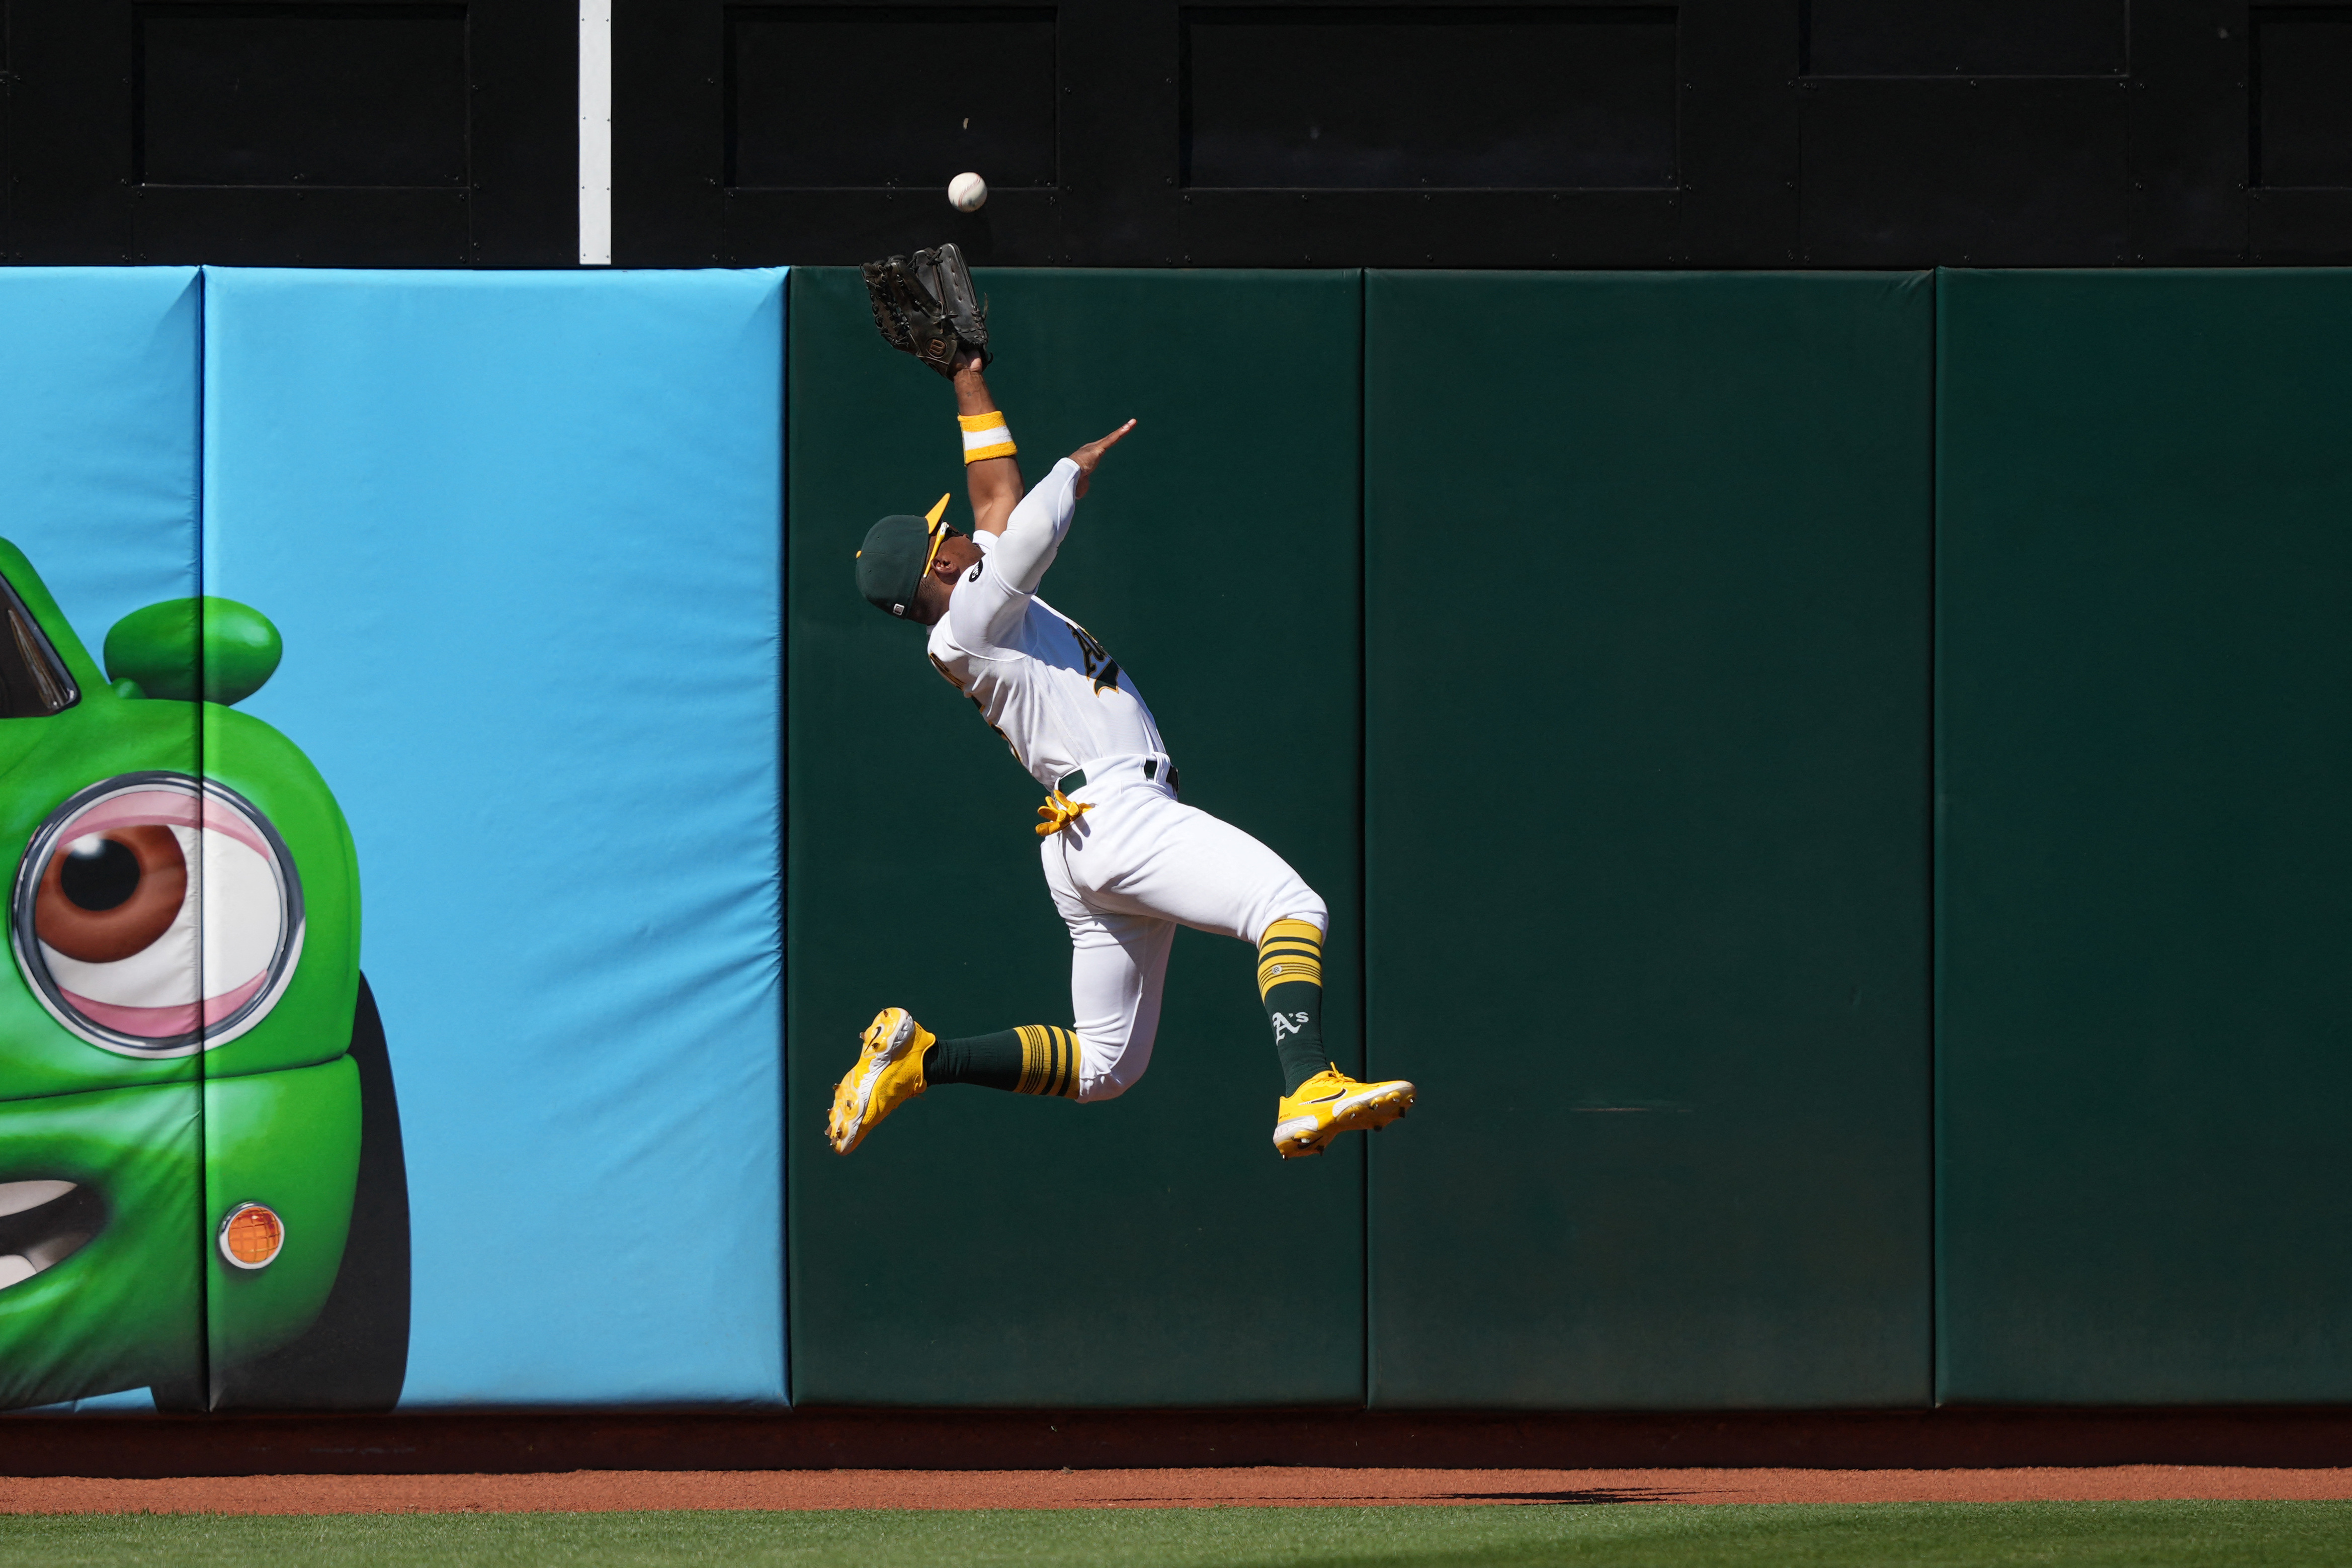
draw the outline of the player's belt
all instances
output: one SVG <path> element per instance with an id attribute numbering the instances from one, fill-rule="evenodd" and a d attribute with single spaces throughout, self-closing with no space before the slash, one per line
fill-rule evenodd
<path id="1" fill-rule="evenodd" d="M 1085 787 L 1087 781 L 1087 776 L 1084 769 L 1077 769 L 1062 777 L 1057 782 L 1055 788 L 1060 794 L 1068 795 Z M 1148 758 L 1143 761 L 1142 773 L 1147 781 L 1154 780 L 1158 776 L 1160 765 L 1157 758 Z M 1171 762 L 1167 768 L 1167 777 L 1171 791 L 1181 793 L 1178 768 Z"/>

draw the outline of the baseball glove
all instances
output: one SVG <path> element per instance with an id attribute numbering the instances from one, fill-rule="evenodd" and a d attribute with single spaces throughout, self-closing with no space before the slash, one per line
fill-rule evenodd
<path id="1" fill-rule="evenodd" d="M 890 347 L 911 354 L 943 375 L 952 376 L 961 353 L 976 354 L 983 367 L 990 362 L 985 302 L 977 296 L 960 249 L 950 242 L 932 250 L 918 250 L 911 258 L 894 256 L 861 267 L 877 329 Z"/>

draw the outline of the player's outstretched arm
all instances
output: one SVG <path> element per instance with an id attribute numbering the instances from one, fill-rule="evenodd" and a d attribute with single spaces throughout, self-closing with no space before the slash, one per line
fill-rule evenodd
<path id="1" fill-rule="evenodd" d="M 992 559 L 997 578 L 1020 594 L 1034 594 L 1072 524 L 1077 499 L 1085 493 L 1090 475 L 1106 453 L 1136 426 L 1132 418 L 1111 433 L 1084 446 L 1059 463 L 1012 511 Z M 1002 629 L 991 629 L 990 637 L 1001 637 Z"/>
<path id="2" fill-rule="evenodd" d="M 1070 460 L 1077 465 L 1079 472 L 1074 488 L 1074 498 L 1083 498 L 1087 490 L 1091 475 L 1108 451 L 1136 427 L 1137 420 L 1129 417 L 1123 424 L 1106 435 L 1084 445 L 1070 455 Z"/>
<path id="3" fill-rule="evenodd" d="M 1025 491 L 1016 455 L 1009 455 L 967 462 L 965 472 L 976 533 L 1002 534 L 1013 509 Z M 967 417 L 995 413 L 998 409 L 987 387 L 979 356 L 973 353 L 960 362 L 952 379 L 960 416 Z"/>

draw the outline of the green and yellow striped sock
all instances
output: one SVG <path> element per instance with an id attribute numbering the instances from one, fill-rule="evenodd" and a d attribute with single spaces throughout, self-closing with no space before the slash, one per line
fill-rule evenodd
<path id="1" fill-rule="evenodd" d="M 1078 1092 L 1079 1051 L 1077 1040 L 1073 1030 L 1056 1026 L 1021 1026 L 1014 1031 L 1022 1040 L 1022 1071 L 1013 1090 L 1020 1092 L 1076 1099 Z"/>
<path id="2" fill-rule="evenodd" d="M 1322 932 L 1309 922 L 1295 918 L 1274 921 L 1259 939 L 1257 977 L 1261 997 L 1271 1022 L 1286 1095 L 1328 1065 L 1323 1044 L 1320 1019 L 1322 995 Z"/>
<path id="3" fill-rule="evenodd" d="M 1014 1029 L 982 1036 L 938 1041 L 926 1052 L 924 1065 L 925 1084 L 964 1083 L 1016 1092 L 1076 1098 L 1080 1051 L 1073 1030 L 1056 1026 L 1020 1026 Z"/>

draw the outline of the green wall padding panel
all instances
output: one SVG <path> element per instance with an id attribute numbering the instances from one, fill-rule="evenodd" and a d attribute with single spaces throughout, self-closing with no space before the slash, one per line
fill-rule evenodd
<path id="1" fill-rule="evenodd" d="M 1692 1407 L 1918 1405 L 1929 1397 L 1928 851 L 1932 303 L 1926 276 L 1370 275 L 1367 284 L 1369 1064 L 1422 1084 L 1422 1107 L 1375 1142 L 1371 1164 L 1371 1398 L 1382 1406 Z"/>
<path id="2" fill-rule="evenodd" d="M 898 1113 L 845 1160 L 822 1137 L 831 1092 L 876 1009 L 898 1003 L 947 1035 L 1069 1020 L 1067 936 L 1045 890 L 1033 831 L 1041 791 L 925 657 L 920 632 L 865 606 L 851 582 L 852 554 L 872 519 L 954 494 L 950 517 L 969 527 L 951 393 L 944 381 L 880 342 L 854 270 L 795 268 L 790 280 L 788 1084 L 789 1319 L 797 1402 L 1002 1406 L 1354 1403 L 1363 1393 L 1362 1139 L 1323 1159 L 1282 1163 L 1269 1143 L 1279 1081 L 1246 946 L 1180 932 L 1150 1072 L 1120 1100 L 1087 1106 L 943 1085 Z M 1106 643 L 1150 702 L 1192 803 L 1240 824 L 1288 858 L 1333 907 L 1328 1038 L 1343 1066 L 1360 1061 L 1360 278 L 1351 273 L 983 272 L 999 358 L 991 375 L 1034 481 L 1060 455 L 1133 413 L 1142 423 L 1099 475 L 1042 593 Z"/>
<path id="3" fill-rule="evenodd" d="M 2342 1222 L 2352 1163 L 2343 1108 L 2352 1094 L 2352 277 L 2342 273 L 1956 273 L 1943 275 L 1939 371 L 1939 1395 L 1949 1401 L 2142 1403 L 2343 1401 L 2352 1396 L 2352 1231 Z"/>

